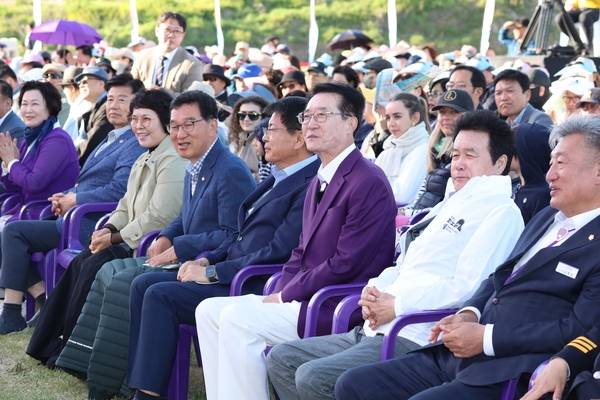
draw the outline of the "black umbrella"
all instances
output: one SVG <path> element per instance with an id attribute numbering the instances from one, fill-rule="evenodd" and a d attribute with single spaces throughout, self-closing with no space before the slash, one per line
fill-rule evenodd
<path id="1" fill-rule="evenodd" d="M 330 50 L 341 50 L 352 49 L 356 47 L 360 47 L 365 46 L 374 41 L 358 30 L 348 30 L 336 35 L 329 43 L 328 46 Z"/>

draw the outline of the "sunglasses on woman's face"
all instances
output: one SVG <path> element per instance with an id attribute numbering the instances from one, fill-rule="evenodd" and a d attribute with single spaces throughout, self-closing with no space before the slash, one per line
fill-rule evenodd
<path id="1" fill-rule="evenodd" d="M 238 120 L 244 120 L 246 117 L 247 116 L 251 121 L 255 121 L 259 119 L 261 116 L 261 114 L 257 112 L 254 111 L 250 112 L 239 111 L 237 114 Z"/>

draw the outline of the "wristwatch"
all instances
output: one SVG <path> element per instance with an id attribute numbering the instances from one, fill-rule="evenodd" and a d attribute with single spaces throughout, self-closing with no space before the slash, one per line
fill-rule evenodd
<path id="1" fill-rule="evenodd" d="M 205 271 L 205 275 L 209 282 L 214 283 L 219 282 L 217 275 L 216 267 L 214 265 L 210 265 L 206 267 Z"/>

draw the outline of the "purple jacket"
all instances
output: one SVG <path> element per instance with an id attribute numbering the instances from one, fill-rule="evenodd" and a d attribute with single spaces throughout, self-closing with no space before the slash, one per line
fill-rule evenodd
<path id="1" fill-rule="evenodd" d="M 10 174 L 1 177 L 2 184 L 7 192 L 11 192 L 21 195 L 21 200 L 17 205 L 7 212 L 7 214 L 16 214 L 9 221 L 16 220 L 18 211 L 25 202 L 37 200 L 45 200 L 52 195 L 73 187 L 79 172 L 79 166 L 77 154 L 71 138 L 62 128 L 55 128 L 45 136 L 39 144 L 33 159 L 28 155 L 24 155 L 27 151 L 27 145 L 24 139 L 19 146 L 20 155 L 19 162 L 13 163 Z"/>
<path id="2" fill-rule="evenodd" d="M 370 278 L 377 276 L 385 268 L 392 264 L 395 250 L 395 218 L 397 211 L 393 194 L 389 183 L 382 169 L 365 159 L 356 148 L 340 165 L 317 208 L 315 197 L 320 182 L 316 176 L 308 187 L 303 213 L 302 230 L 299 246 L 293 251 L 290 260 L 283 266 L 283 274 L 276 286 L 275 292 L 281 292 L 281 297 L 284 302 L 289 302 L 294 300 L 302 302 L 298 325 L 299 336 L 303 335 L 307 305 L 312 295 L 325 286 L 358 282 L 365 282 Z M 325 334 L 331 326 L 332 314 L 337 304 L 337 300 L 331 300 L 324 303 L 319 319 L 317 334 Z"/>

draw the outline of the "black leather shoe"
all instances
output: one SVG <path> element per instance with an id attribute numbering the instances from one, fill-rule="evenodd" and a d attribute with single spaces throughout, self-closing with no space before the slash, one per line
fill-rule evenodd
<path id="1" fill-rule="evenodd" d="M 4 335 L 15 332 L 21 331 L 27 328 L 27 325 L 24 319 L 19 319 L 18 321 L 10 322 L 6 322 L 1 316 L 0 319 L 0 335 Z"/>

